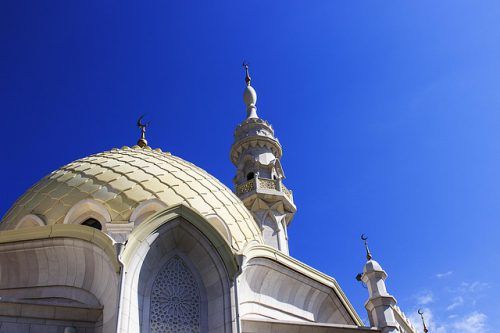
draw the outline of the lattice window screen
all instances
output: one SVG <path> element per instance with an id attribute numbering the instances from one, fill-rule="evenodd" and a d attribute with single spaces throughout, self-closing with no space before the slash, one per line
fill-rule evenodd
<path id="1" fill-rule="evenodd" d="M 174 256 L 167 262 L 158 274 L 154 282 L 151 294 L 150 319 L 150 327 L 152 333 L 192 333 L 201 331 L 200 324 L 200 291 L 196 279 L 179 256 Z"/>

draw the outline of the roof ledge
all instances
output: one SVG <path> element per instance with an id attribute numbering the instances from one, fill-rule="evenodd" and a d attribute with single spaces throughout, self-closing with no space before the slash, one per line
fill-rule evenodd
<path id="1" fill-rule="evenodd" d="M 70 238 L 82 240 L 92 243 L 100 248 L 106 253 L 115 269 L 118 273 L 119 269 L 119 264 L 117 260 L 116 250 L 113 244 L 113 240 L 106 234 L 97 229 L 86 226 L 78 225 L 57 224 L 53 225 L 2 231 L 0 233 L 0 244 L 5 244 L 19 242 L 26 242 L 35 240 L 39 240 L 55 238 Z"/>

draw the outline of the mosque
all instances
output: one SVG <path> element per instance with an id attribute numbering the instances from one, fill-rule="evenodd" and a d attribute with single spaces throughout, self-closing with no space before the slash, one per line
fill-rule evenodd
<path id="1" fill-rule="evenodd" d="M 387 274 L 374 259 L 366 245 L 367 261 L 358 279 L 367 285 L 368 294 L 365 306 L 370 326 L 364 324 L 334 278 L 328 276 L 289 256 L 287 228 L 296 211 L 292 191 L 284 185 L 285 173 L 281 161 L 283 151 L 271 125 L 257 115 L 257 95 L 246 66 L 246 85 L 243 96 L 247 116 L 235 129 L 230 158 L 236 169 L 233 190 L 197 166 L 158 148 L 149 147 L 145 134 L 147 124 L 137 121 L 142 134 L 137 144 L 95 154 L 70 163 L 44 177 L 15 202 L 0 222 L 0 333 L 26 332 L 33 333 L 110 333 L 114 332 L 189 333 L 199 332 L 334 333 L 417 333 L 416 329 L 397 306 L 395 298 L 385 289 Z"/>

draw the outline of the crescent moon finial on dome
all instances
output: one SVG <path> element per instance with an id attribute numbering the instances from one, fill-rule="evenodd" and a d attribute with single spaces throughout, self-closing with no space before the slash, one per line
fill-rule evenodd
<path id="1" fill-rule="evenodd" d="M 141 136 L 137 143 L 138 146 L 142 148 L 146 147 L 148 144 L 148 143 L 145 137 L 146 128 L 149 126 L 150 122 L 143 123 L 142 120 L 143 119 L 145 115 L 141 115 L 137 121 L 137 125 L 140 129 L 141 131 Z"/>

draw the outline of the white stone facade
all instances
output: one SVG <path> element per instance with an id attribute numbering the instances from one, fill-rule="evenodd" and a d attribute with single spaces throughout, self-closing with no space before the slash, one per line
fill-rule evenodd
<path id="1" fill-rule="evenodd" d="M 269 320 L 279 321 L 283 325 L 322 323 L 329 325 L 355 328 L 361 326 L 360 320 L 334 280 L 327 277 L 271 247 L 254 240 L 249 241 L 241 252 L 235 252 L 222 235 L 202 215 L 188 207 L 182 205 L 167 208 L 144 221 L 133 230 L 125 244 L 116 243 L 102 231 L 86 226 L 62 224 L 6 231 L 0 232 L 0 332 L 61 332 L 73 330 L 77 332 L 240 332 L 250 331 Z"/>
<path id="2" fill-rule="evenodd" d="M 111 333 L 208 332 L 212 333 L 301 332 L 416 332 L 384 287 L 386 275 L 377 262 L 370 260 L 366 265 L 362 279 L 368 286 L 370 295 L 366 306 L 372 327 L 365 326 L 335 280 L 289 256 L 287 228 L 296 210 L 292 193 L 283 183 L 284 173 L 281 163 L 282 149 L 270 124 L 257 116 L 256 95 L 248 75 L 244 98 L 247 108 L 247 118 L 237 127 L 230 159 L 237 168 L 234 193 L 205 171 L 175 156 L 147 146 L 125 147 L 89 156 L 71 163 L 53 172 L 31 188 L 13 205 L 0 224 L 0 333 Z"/>

